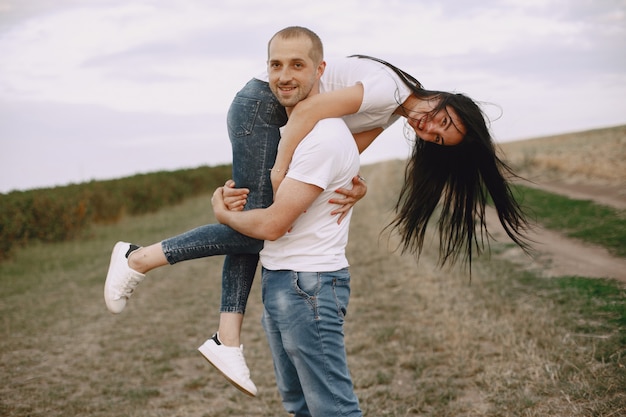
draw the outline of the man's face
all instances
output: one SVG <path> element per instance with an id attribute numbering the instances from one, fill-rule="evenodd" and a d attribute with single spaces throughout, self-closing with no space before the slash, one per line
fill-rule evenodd
<path id="1" fill-rule="evenodd" d="M 324 63 L 316 63 L 310 58 L 309 53 L 312 47 L 312 42 L 305 36 L 287 39 L 276 38 L 271 41 L 268 52 L 268 71 L 270 88 L 281 104 L 288 108 L 294 106 L 309 95 L 313 89 L 317 92 L 317 83 L 323 72 Z"/>

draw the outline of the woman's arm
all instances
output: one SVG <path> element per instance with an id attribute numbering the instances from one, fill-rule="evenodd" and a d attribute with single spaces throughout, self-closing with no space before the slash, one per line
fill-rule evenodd
<path id="1" fill-rule="evenodd" d="M 344 188 L 340 188 L 334 191 L 342 197 L 336 198 L 332 198 L 328 201 L 331 204 L 340 206 L 329 213 L 332 215 L 340 214 L 337 223 L 340 224 L 350 210 L 360 199 L 364 197 L 367 191 L 367 186 L 364 178 L 357 174 L 352 180 L 352 189 Z"/>
<path id="2" fill-rule="evenodd" d="M 353 135 L 360 154 L 361 153 L 370 146 L 374 139 L 380 135 L 384 130 L 383 128 L 376 128 L 371 130 L 354 134 Z"/>
<path id="3" fill-rule="evenodd" d="M 314 95 L 298 103 L 294 108 L 282 132 L 277 157 L 271 173 L 273 189 L 277 190 L 280 183 L 284 177 L 296 147 L 300 142 L 313 128 L 318 121 L 327 118 L 340 117 L 358 112 L 363 100 L 363 87 L 360 83 L 353 86 L 329 92 Z"/>

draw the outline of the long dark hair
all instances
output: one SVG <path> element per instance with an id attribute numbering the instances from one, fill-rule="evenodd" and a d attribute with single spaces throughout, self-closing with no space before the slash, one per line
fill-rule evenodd
<path id="1" fill-rule="evenodd" d="M 402 249 L 420 255 L 423 248 L 426 229 L 431 217 L 440 204 L 440 212 L 438 222 L 440 264 L 455 263 L 462 254 L 470 269 L 474 247 L 479 255 L 490 238 L 486 223 L 486 205 L 490 196 L 501 224 L 509 237 L 526 252 L 530 253 L 530 245 L 525 233 L 529 226 L 523 211 L 513 195 L 509 183 L 509 178 L 517 177 L 508 165 L 499 158 L 483 112 L 473 100 L 463 94 L 425 90 L 413 76 L 382 60 L 364 55 L 353 55 L 359 58 L 371 59 L 389 67 L 418 98 L 439 100 L 432 114 L 449 106 L 455 110 L 467 130 L 462 142 L 454 146 L 444 146 L 423 140 L 416 136 L 411 157 L 405 169 L 405 180 L 395 207 L 396 216 L 389 226 L 397 230 L 402 240 Z"/>

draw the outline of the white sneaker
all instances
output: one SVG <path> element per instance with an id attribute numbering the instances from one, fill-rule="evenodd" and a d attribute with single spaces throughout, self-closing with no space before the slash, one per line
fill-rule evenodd
<path id="1" fill-rule="evenodd" d="M 245 361 L 243 353 L 243 344 L 239 347 L 232 347 L 224 346 L 219 340 L 217 332 L 202 345 L 198 349 L 208 362 L 212 365 L 230 382 L 241 391 L 246 394 L 254 397 L 257 393 L 257 388 L 250 378 L 250 372 Z"/>
<path id="2" fill-rule="evenodd" d="M 104 288 L 104 297 L 107 308 L 113 313 L 118 314 L 124 309 L 127 301 L 132 294 L 135 288 L 146 276 L 132 269 L 128 265 L 128 257 L 131 252 L 139 248 L 138 246 L 124 242 L 119 242 L 114 246 Z"/>

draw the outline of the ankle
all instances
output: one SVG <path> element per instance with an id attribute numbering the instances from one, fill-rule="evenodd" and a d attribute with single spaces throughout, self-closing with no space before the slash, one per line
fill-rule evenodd
<path id="1" fill-rule="evenodd" d="M 145 248 L 140 248 L 130 253 L 127 259 L 128 265 L 131 269 L 142 274 L 144 274 L 150 270 L 145 263 L 145 256 L 142 256 L 141 251 Z"/>
<path id="2" fill-rule="evenodd" d="M 219 332 L 218 331 L 217 336 L 217 337 L 220 343 L 225 346 L 230 347 L 240 347 L 240 341 L 239 337 L 234 337 L 227 334 L 223 334 Z"/>

